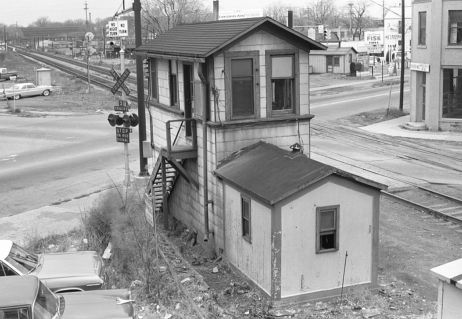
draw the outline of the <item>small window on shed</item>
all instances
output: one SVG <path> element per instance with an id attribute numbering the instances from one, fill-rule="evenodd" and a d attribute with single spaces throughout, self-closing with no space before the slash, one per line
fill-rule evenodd
<path id="1" fill-rule="evenodd" d="M 329 206 L 327 207 L 318 207 L 316 211 L 316 253 L 322 253 L 326 252 L 335 251 L 339 249 L 339 235 L 338 222 L 339 206 Z"/>
<path id="2" fill-rule="evenodd" d="M 149 75 L 150 80 L 151 98 L 152 98 L 157 101 L 158 99 L 158 76 L 157 59 L 150 59 L 149 62 L 149 67 L 150 77 Z"/>
<path id="3" fill-rule="evenodd" d="M 245 197 L 241 197 L 241 206 L 242 226 L 242 235 L 247 241 L 251 242 L 251 206 L 250 199 Z"/>
<path id="4" fill-rule="evenodd" d="M 337 67 L 341 66 L 340 65 L 340 57 L 338 56 L 334 56 L 333 59 L 333 65 Z"/>
<path id="5" fill-rule="evenodd" d="M 178 106 L 178 77 L 177 73 L 178 69 L 177 61 L 170 60 L 169 63 L 169 79 L 170 99 L 170 105 L 173 106 Z"/>

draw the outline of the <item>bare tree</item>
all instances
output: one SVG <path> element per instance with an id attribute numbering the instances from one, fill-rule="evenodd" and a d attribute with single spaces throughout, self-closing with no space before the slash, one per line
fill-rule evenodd
<path id="1" fill-rule="evenodd" d="M 144 0 L 143 7 L 143 15 L 147 32 L 156 35 L 164 32 L 179 24 L 186 23 L 190 23 L 208 20 L 211 19 L 211 13 L 207 11 L 199 0 Z"/>
<path id="2" fill-rule="evenodd" d="M 263 14 L 264 12 L 264 16 L 268 16 L 279 22 L 283 24 L 287 24 L 287 16 L 289 8 L 284 6 L 278 5 L 273 5 L 265 8 L 264 9 Z"/>
<path id="3" fill-rule="evenodd" d="M 353 31 L 354 38 L 358 37 L 358 40 L 361 40 L 362 34 L 363 29 L 365 28 L 368 20 L 366 16 L 366 13 L 368 5 L 367 5 L 365 0 L 359 0 L 351 6 L 351 12 L 352 28 L 354 28 L 354 33 Z"/>
<path id="4" fill-rule="evenodd" d="M 336 16 L 337 12 L 336 8 L 333 3 L 333 0 L 317 0 L 307 7 L 307 16 L 310 23 L 318 25 L 327 25 L 332 23 Z"/>

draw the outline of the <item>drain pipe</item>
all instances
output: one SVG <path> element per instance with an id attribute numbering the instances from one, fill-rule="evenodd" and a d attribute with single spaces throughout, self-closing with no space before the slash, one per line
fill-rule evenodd
<path id="1" fill-rule="evenodd" d="M 204 220 L 205 233 L 204 236 L 204 241 L 207 242 L 209 238 L 209 215 L 208 206 L 209 202 L 208 197 L 208 160 L 207 153 L 208 149 L 207 144 L 207 112 L 208 100 L 206 97 L 206 79 L 201 68 L 199 63 L 198 74 L 202 84 L 201 93 L 202 98 L 203 96 L 202 103 L 203 108 L 202 113 L 202 129 L 203 137 L 202 135 L 203 145 L 203 191 L 204 193 L 203 198 Z M 201 65 L 204 66 L 204 64 Z"/>

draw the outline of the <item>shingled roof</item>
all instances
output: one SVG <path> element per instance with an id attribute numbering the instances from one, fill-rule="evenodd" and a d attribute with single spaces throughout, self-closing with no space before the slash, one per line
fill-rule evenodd
<path id="1" fill-rule="evenodd" d="M 285 199 L 331 175 L 336 175 L 373 188 L 380 189 L 386 189 L 385 185 L 354 175 L 317 161 L 310 159 L 303 154 L 284 150 L 274 145 L 261 141 L 229 156 L 215 171 L 216 175 L 230 184 L 248 193 L 252 196 L 269 205 L 273 205 Z"/>
<path id="2" fill-rule="evenodd" d="M 136 49 L 137 55 L 158 54 L 199 58 L 205 58 L 223 49 L 251 32 L 262 29 L 268 31 L 277 36 L 283 37 L 285 40 L 306 51 L 313 50 L 322 50 L 327 47 L 282 24 L 268 17 L 213 21 L 201 23 L 179 25 L 162 34 L 157 38 L 149 41 Z"/>

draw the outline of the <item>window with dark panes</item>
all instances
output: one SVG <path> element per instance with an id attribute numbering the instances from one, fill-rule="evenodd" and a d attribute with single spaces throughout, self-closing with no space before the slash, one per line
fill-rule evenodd
<path id="1" fill-rule="evenodd" d="M 295 106 L 295 86 L 294 63 L 294 55 L 276 55 L 271 57 L 271 72 L 272 106 L 272 111 L 293 110 Z"/>
<path id="2" fill-rule="evenodd" d="M 462 68 L 444 68 L 443 71 L 443 95 L 442 118 L 455 118 L 459 119 L 462 118 Z"/>
<path id="3" fill-rule="evenodd" d="M 336 67 L 340 66 L 340 57 L 338 56 L 334 56 L 333 59 L 333 66 L 337 66 Z"/>
<path id="4" fill-rule="evenodd" d="M 157 59 L 150 59 L 150 67 L 149 65 L 150 71 L 150 84 L 151 94 L 151 98 L 158 100 L 158 78 L 157 63 Z"/>
<path id="5" fill-rule="evenodd" d="M 425 12 L 419 12 L 418 15 L 418 23 L 419 27 L 418 32 L 418 45 L 425 45 L 426 43 L 426 19 L 427 13 Z"/>
<path id="6" fill-rule="evenodd" d="M 232 108 L 232 117 L 243 117 L 250 116 L 255 114 L 254 105 L 254 90 L 253 67 L 253 58 L 246 58 L 242 59 L 232 59 L 231 62 Z"/>
<path id="7" fill-rule="evenodd" d="M 0 318 L 3 319 L 27 319 L 31 318 L 29 314 L 29 309 L 26 307 L 22 307 L 18 308 L 0 309 Z"/>
<path id="8" fill-rule="evenodd" d="M 243 197 L 241 197 L 241 204 L 242 224 L 242 235 L 246 240 L 251 241 L 251 220 L 250 199 Z"/>
<path id="9" fill-rule="evenodd" d="M 169 63 L 169 79 L 170 99 L 170 105 L 173 106 L 178 106 L 178 68 L 177 61 L 174 61 L 170 60 Z"/>
<path id="10" fill-rule="evenodd" d="M 338 250 L 338 216 L 339 206 L 330 206 L 328 207 L 321 207 L 317 208 L 316 215 L 317 213 L 316 220 L 317 220 L 316 225 L 316 252 L 319 253 L 333 251 Z"/>
<path id="11" fill-rule="evenodd" d="M 448 33 L 449 37 L 448 41 L 450 45 L 461 45 L 462 43 L 462 10 L 450 10 L 449 13 L 449 31 Z"/>

